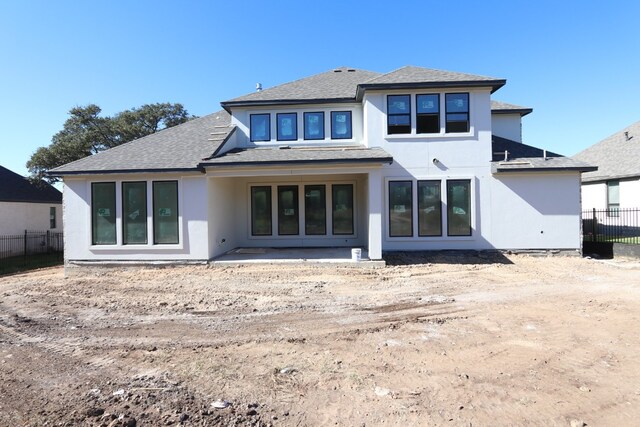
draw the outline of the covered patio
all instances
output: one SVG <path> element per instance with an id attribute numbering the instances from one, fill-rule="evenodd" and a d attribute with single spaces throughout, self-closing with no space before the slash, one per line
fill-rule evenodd
<path id="1" fill-rule="evenodd" d="M 335 266 L 343 266 L 369 268 L 385 267 L 385 260 L 370 260 L 366 249 L 338 247 L 326 248 L 266 248 L 251 247 L 247 248 L 237 248 L 213 259 L 210 264 L 214 266 L 221 266 L 255 264 L 313 264 Z M 360 249 L 361 255 L 358 260 L 354 255 L 352 249 Z"/>

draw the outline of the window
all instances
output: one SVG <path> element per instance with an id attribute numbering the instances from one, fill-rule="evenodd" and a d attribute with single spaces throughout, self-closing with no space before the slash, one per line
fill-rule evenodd
<path id="1" fill-rule="evenodd" d="M 305 206 L 305 235 L 326 235 L 326 189 L 325 185 L 306 185 L 304 190 Z"/>
<path id="2" fill-rule="evenodd" d="M 620 202 L 619 181 L 607 181 L 607 210 L 608 208 L 607 216 L 612 217 L 618 217 L 619 215 Z"/>
<path id="3" fill-rule="evenodd" d="M 387 134 L 406 134 L 411 133 L 411 116 L 410 95 L 389 95 L 387 98 L 387 119 L 388 123 Z"/>
<path id="4" fill-rule="evenodd" d="M 250 114 L 250 139 L 252 142 L 259 141 L 268 141 L 271 139 L 270 134 L 270 114 Z"/>
<path id="5" fill-rule="evenodd" d="M 418 181 L 418 236 L 442 236 L 441 192 L 441 182 L 438 180 L 430 180 L 426 181 Z"/>
<path id="6" fill-rule="evenodd" d="M 413 203 L 412 192 L 412 181 L 389 181 L 389 231 L 390 237 L 409 237 L 413 236 L 413 228 L 412 207 Z"/>
<path id="7" fill-rule="evenodd" d="M 336 184 L 332 186 L 332 220 L 333 226 L 332 230 L 334 235 L 349 235 L 354 234 L 353 194 L 353 184 Z"/>
<path id="8" fill-rule="evenodd" d="M 122 196 L 123 244 L 147 244 L 147 186 L 146 182 L 122 182 Z"/>
<path id="9" fill-rule="evenodd" d="M 92 218 L 92 245 L 116 245 L 116 207 L 115 182 L 102 182 L 100 183 L 92 183 L 91 188 Z"/>
<path id="10" fill-rule="evenodd" d="M 440 133 L 439 94 L 427 94 L 425 95 L 416 95 L 416 133 L 420 134 L 431 133 Z"/>
<path id="11" fill-rule="evenodd" d="M 154 244 L 179 244 L 178 211 L 178 185 L 177 181 L 153 181 L 153 217 L 154 239 Z"/>
<path id="12" fill-rule="evenodd" d="M 445 95 L 446 103 L 446 133 L 454 133 L 469 132 L 470 128 L 469 115 L 469 93 L 450 93 Z"/>
<path id="13" fill-rule="evenodd" d="M 278 186 L 278 235 L 299 235 L 299 229 L 298 186 Z"/>
<path id="14" fill-rule="evenodd" d="M 331 111 L 331 139 L 352 139 L 352 134 L 351 111 Z"/>
<path id="15" fill-rule="evenodd" d="M 251 212 L 252 234 L 254 236 L 267 236 L 272 234 L 272 211 L 271 186 L 258 186 L 256 187 L 251 187 Z"/>
<path id="16" fill-rule="evenodd" d="M 470 180 L 451 180 L 447 182 L 447 210 L 448 236 L 471 236 L 471 213 Z"/>
<path id="17" fill-rule="evenodd" d="M 298 139 L 297 134 L 297 113 L 276 113 L 277 131 L 277 141 L 293 141 Z"/>
<path id="18" fill-rule="evenodd" d="M 304 140 L 321 140 L 325 138 L 324 123 L 324 112 L 303 112 L 304 124 Z"/>
<path id="19" fill-rule="evenodd" d="M 50 229 L 55 229 L 56 227 L 56 208 L 54 207 L 50 207 Z"/>

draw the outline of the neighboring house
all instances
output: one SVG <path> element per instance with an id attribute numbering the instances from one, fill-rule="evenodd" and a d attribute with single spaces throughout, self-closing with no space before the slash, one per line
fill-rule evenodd
<path id="1" fill-rule="evenodd" d="M 0 166 L 0 236 L 24 234 L 25 230 L 32 231 L 62 231 L 62 193 L 50 185 L 43 182 L 37 185 L 31 182 L 26 178 Z"/>
<path id="2" fill-rule="evenodd" d="M 598 165 L 598 170 L 582 174 L 582 201 L 583 209 L 608 209 L 612 211 L 627 208 L 640 208 L 640 121 L 639 121 L 597 143 L 574 156 L 576 160 Z"/>
<path id="3" fill-rule="evenodd" d="M 383 251 L 408 250 L 556 249 L 574 251 L 580 250 L 580 173 L 596 168 L 565 157 L 543 157 L 543 151 L 520 143 L 520 121 L 531 109 L 491 101 L 491 94 L 507 83 L 503 79 L 414 67 L 406 67 L 384 74 L 348 68 L 340 68 L 222 102 L 223 110 L 54 169 L 51 173 L 64 179 L 66 261 L 209 260 L 235 248 L 284 247 L 366 247 L 370 259 L 381 259 Z"/>

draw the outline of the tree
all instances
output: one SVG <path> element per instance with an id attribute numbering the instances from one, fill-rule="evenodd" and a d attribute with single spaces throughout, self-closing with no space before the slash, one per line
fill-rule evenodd
<path id="1" fill-rule="evenodd" d="M 54 184 L 58 179 L 54 177 L 49 177 L 45 174 L 51 169 L 99 152 L 148 135 L 163 129 L 183 123 L 193 118 L 188 113 L 181 104 L 159 103 L 145 105 L 118 113 L 112 117 L 100 117 L 101 108 L 94 104 L 72 108 L 69 112 L 69 117 L 63 125 L 63 129 L 54 135 L 49 146 L 37 148 L 26 165 L 33 181 L 45 180 Z"/>

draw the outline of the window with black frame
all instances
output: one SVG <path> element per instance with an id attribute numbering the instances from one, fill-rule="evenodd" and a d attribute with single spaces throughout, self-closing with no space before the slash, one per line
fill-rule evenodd
<path id="1" fill-rule="evenodd" d="M 115 182 L 100 182 L 98 183 L 92 183 L 91 188 L 92 231 L 92 245 L 116 245 L 116 201 Z"/>
<path id="2" fill-rule="evenodd" d="M 469 109 L 469 93 L 449 93 L 445 95 L 446 121 L 446 133 L 460 133 L 469 132 L 470 128 Z"/>
<path id="3" fill-rule="evenodd" d="M 424 181 L 418 181 L 418 235 L 422 237 L 425 236 L 442 236 L 442 212 L 441 189 L 441 181 L 437 180 L 426 180 Z"/>
<path id="4" fill-rule="evenodd" d="M 353 188 L 353 184 L 334 184 L 332 187 L 332 222 L 333 224 L 332 231 L 334 235 L 350 235 L 354 234 L 354 221 Z"/>
<path id="5" fill-rule="evenodd" d="M 250 114 L 250 139 L 252 142 L 267 141 L 271 140 L 270 131 L 270 114 Z"/>
<path id="6" fill-rule="evenodd" d="M 440 133 L 439 94 L 424 94 L 416 96 L 416 133 L 421 134 L 436 133 Z"/>
<path id="7" fill-rule="evenodd" d="M 326 235 L 326 185 L 305 185 L 304 189 L 305 205 L 305 235 Z"/>
<path id="8" fill-rule="evenodd" d="M 299 235 L 299 216 L 298 193 L 298 185 L 288 185 L 286 186 L 277 186 L 278 204 L 278 235 Z"/>
<path id="9" fill-rule="evenodd" d="M 255 186 L 251 188 L 251 232 L 253 236 L 268 236 L 272 234 L 272 199 L 271 186 Z"/>
<path id="10" fill-rule="evenodd" d="M 411 133 L 411 104 L 410 95 L 387 95 L 387 134 L 407 134 Z"/>
<path id="11" fill-rule="evenodd" d="M 409 237 L 413 236 L 413 198 L 412 181 L 389 181 L 389 237 Z"/>
<path id="12" fill-rule="evenodd" d="M 147 182 L 122 182 L 122 212 L 123 244 L 147 244 Z"/>
<path id="13" fill-rule="evenodd" d="M 471 236 L 471 195 L 470 180 L 447 180 L 447 227 L 449 236 Z"/>
<path id="14" fill-rule="evenodd" d="M 352 119 L 350 111 L 331 111 L 331 139 L 352 139 Z"/>
<path id="15" fill-rule="evenodd" d="M 293 141 L 297 140 L 297 113 L 276 113 L 277 135 L 277 141 Z"/>
<path id="16" fill-rule="evenodd" d="M 320 140 L 325 139 L 324 122 L 324 112 L 306 112 L 303 114 L 304 128 L 304 140 Z"/>
<path id="17" fill-rule="evenodd" d="M 179 244 L 178 207 L 178 181 L 153 181 L 153 218 L 154 244 Z"/>

